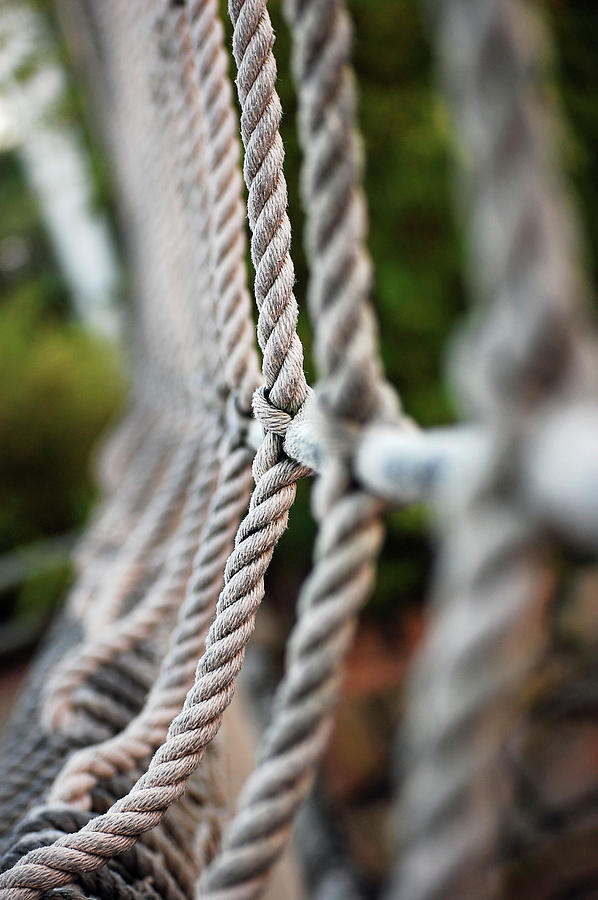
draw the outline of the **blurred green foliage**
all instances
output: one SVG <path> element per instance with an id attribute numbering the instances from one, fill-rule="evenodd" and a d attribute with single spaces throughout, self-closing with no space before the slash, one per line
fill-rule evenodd
<path id="1" fill-rule="evenodd" d="M 121 403 L 124 387 L 121 366 L 113 349 L 84 330 L 73 318 L 69 296 L 47 240 L 36 203 L 26 184 L 17 156 L 9 151 L 0 156 L 0 354 L 0 497 L 0 552 L 80 527 L 85 520 L 95 495 L 89 464 L 91 449 Z M 37 573 L 18 588 L 4 594 L 1 606 L 4 617 L 14 609 L 24 616 L 53 604 L 64 590 L 69 568 L 58 564 L 42 573 Z"/>
<path id="2" fill-rule="evenodd" d="M 0 490 L 6 499 L 0 506 L 0 545 L 1 549 L 52 533 L 69 529 L 83 521 L 91 498 L 88 463 L 91 447 L 114 412 L 122 387 L 119 371 L 112 351 L 75 325 L 45 311 L 39 282 L 33 281 L 15 287 L 0 307 L 0 353 L 3 363 L 0 373 L 0 443 L 2 450 Z"/>
<path id="3" fill-rule="evenodd" d="M 417 0 L 349 0 L 354 22 L 354 56 L 360 92 L 360 116 L 367 162 L 365 178 L 370 210 L 370 247 L 375 265 L 374 301 L 380 324 L 382 351 L 389 376 L 401 392 L 406 410 L 425 426 L 450 422 L 455 413 L 443 371 L 448 340 L 465 307 L 461 244 L 451 209 L 450 119 L 435 87 L 433 65 Z M 90 447 L 117 406 L 122 388 L 118 364 L 109 350 L 83 333 L 71 320 L 69 300 L 44 237 L 33 198 L 28 193 L 15 158 L 8 154 L 0 159 L 0 350 L 3 362 L 0 378 L 0 487 L 4 501 L 0 508 L 0 549 L 79 525 L 89 507 L 92 492 L 87 463 Z M 594 274 L 598 263 L 598 55 L 595 49 L 598 15 L 592 2 L 545 0 L 541 4 L 554 28 L 556 49 L 555 86 L 561 94 L 571 125 L 565 141 L 565 163 L 581 202 Z M 380 577 L 369 611 L 378 615 L 393 614 L 399 604 L 420 602 L 427 582 L 431 556 L 422 509 L 392 515 L 380 566 Z M 302 214 L 299 192 L 300 155 L 295 135 L 295 97 L 289 74 L 289 42 L 279 0 L 269 4 L 277 34 L 276 52 L 279 64 L 290 213 L 294 228 L 293 252 L 308 377 L 312 383 L 316 377 L 310 355 L 310 335 L 305 313 L 306 268 L 302 245 Z M 302 486 L 289 529 L 274 560 L 269 582 L 278 594 L 289 595 L 309 566 L 313 533 L 307 490 Z M 2 241 L 17 236 L 27 247 L 27 264 L 14 273 L 2 269 Z M 101 199 L 106 202 L 106 161 L 92 144 L 92 157 Z M 25 605 L 43 603 L 44 585 L 38 580 L 23 591 Z M 80 118 L 80 101 L 76 84 L 61 113 Z"/>

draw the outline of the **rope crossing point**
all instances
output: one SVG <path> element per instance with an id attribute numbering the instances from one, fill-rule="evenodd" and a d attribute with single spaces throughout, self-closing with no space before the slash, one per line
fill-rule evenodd
<path id="1" fill-rule="evenodd" d="M 378 426 L 406 436 L 415 431 L 383 373 L 377 342 L 351 46 L 351 24 L 343 0 L 285 0 L 285 15 L 291 36 L 309 276 L 307 298 L 318 378 L 313 390 L 307 385 L 299 339 L 273 31 L 266 0 L 229 0 L 239 117 L 234 107 L 224 29 L 216 0 L 106 2 L 76 4 L 81 40 L 88 40 L 122 211 L 130 225 L 129 256 L 133 302 L 134 390 L 130 413 L 104 454 L 105 501 L 77 555 L 78 578 L 64 613 L 70 651 L 56 664 L 51 646 L 34 675 L 1 762 L 0 897 L 15 900 L 49 896 L 239 900 L 263 896 L 274 864 L 287 846 L 296 812 L 309 791 L 333 726 L 346 655 L 372 584 L 390 502 L 356 479 L 354 464 L 360 440 Z M 541 528 L 514 488 L 530 428 L 570 402 L 596 400 L 594 332 L 585 323 L 570 209 L 555 173 L 554 137 L 535 89 L 542 77 L 537 40 L 517 0 L 454 0 L 430 6 L 444 81 L 470 161 L 466 213 L 480 314 L 459 355 L 463 404 L 484 427 L 488 439 L 466 485 L 455 475 L 438 505 L 441 552 L 427 633 L 411 677 L 404 729 L 411 751 L 399 815 L 399 841 L 388 898 L 497 897 L 501 816 L 510 798 L 501 793 L 500 749 L 516 715 L 516 694 L 548 641 L 541 617 L 549 592 L 539 551 Z M 281 682 L 250 774 L 223 835 L 218 733 L 235 691 L 264 591 L 264 576 L 288 521 L 298 480 L 313 473 L 304 460 L 288 455 L 286 437 L 299 422 L 313 437 L 320 458 L 311 502 L 318 529 L 312 570 L 300 592 Z M 254 285 L 249 291 L 245 271 L 245 213 L 248 217 Z M 254 454 L 250 437 L 257 421 L 262 437 Z M 255 301 L 258 358 L 253 336 L 251 293 Z M 240 133 L 247 204 L 242 200 Z"/>

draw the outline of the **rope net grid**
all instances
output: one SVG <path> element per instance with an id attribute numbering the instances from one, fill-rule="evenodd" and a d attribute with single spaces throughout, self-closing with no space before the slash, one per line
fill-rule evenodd
<path id="1" fill-rule="evenodd" d="M 225 31 L 216 0 L 106 0 L 101 4 L 63 0 L 83 38 L 127 232 L 132 292 L 132 398 L 129 412 L 105 449 L 100 472 L 105 497 L 76 554 L 77 577 L 61 620 L 35 667 L 6 739 L 0 767 L 0 898 L 248 899 L 263 896 L 301 808 L 295 844 L 303 851 L 310 898 L 369 896 L 353 865 L 326 834 L 325 801 L 312 788 L 332 732 L 345 663 L 364 603 L 372 590 L 386 512 L 433 496 L 439 548 L 426 631 L 409 677 L 399 745 L 403 771 L 394 862 L 381 896 L 404 899 L 589 896 L 598 879 L 587 845 L 595 829 L 591 785 L 572 813 L 521 797 L 532 790 L 523 763 L 535 749 L 526 729 L 531 720 L 545 728 L 567 704 L 591 724 L 591 703 L 574 697 L 577 682 L 592 683 L 593 668 L 553 675 L 555 708 L 525 699 L 555 653 L 558 575 L 546 549 L 555 535 L 596 545 L 598 522 L 578 480 L 554 475 L 574 459 L 581 472 L 595 478 L 596 350 L 571 203 L 558 175 L 559 112 L 545 103 L 542 25 L 523 0 L 447 0 L 428 3 L 425 12 L 460 143 L 463 224 L 468 237 L 474 314 L 453 355 L 454 385 L 472 428 L 446 435 L 423 432 L 405 413 L 382 368 L 375 321 L 349 15 L 342 0 L 286 0 L 284 11 L 291 37 L 309 277 L 306 296 L 319 382 L 307 385 L 299 336 L 273 31 L 266 0 L 229 0 L 238 113 L 234 104 Z M 257 745 L 256 760 L 234 803 L 226 794 L 225 756 L 239 754 L 247 732 L 231 737 L 227 717 L 262 600 L 268 565 L 285 530 L 299 481 L 315 474 L 311 506 L 317 526 L 312 570 L 299 592 L 282 675 Z M 536 894 L 522 859 L 537 873 L 553 844 L 555 828 L 569 858 L 555 887 L 545 875 Z M 254 283 L 245 278 L 246 216 Z"/>

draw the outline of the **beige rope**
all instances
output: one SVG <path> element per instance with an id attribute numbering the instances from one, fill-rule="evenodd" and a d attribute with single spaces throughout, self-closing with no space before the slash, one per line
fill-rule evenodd
<path id="1" fill-rule="evenodd" d="M 254 464 L 256 483 L 248 514 L 242 522 L 225 573 L 225 585 L 219 599 L 216 618 L 206 639 L 206 650 L 198 667 L 195 684 L 188 694 L 182 712 L 172 721 L 167 739 L 154 756 L 148 770 L 127 796 L 116 802 L 108 813 L 91 821 L 81 831 L 28 854 L 0 878 L 0 888 L 16 897 L 37 896 L 44 888 L 69 883 L 72 871 L 89 871 L 101 867 L 106 859 L 132 845 L 137 835 L 155 826 L 166 808 L 182 794 L 189 774 L 198 766 L 205 748 L 219 727 L 223 712 L 233 695 L 234 680 L 242 662 L 244 647 L 252 631 L 254 615 L 263 595 L 263 577 L 275 545 L 286 526 L 289 508 L 295 496 L 295 483 L 304 470 L 281 457 L 282 435 L 268 430 Z M 264 397 L 284 421 L 299 409 L 306 396 L 301 347 L 295 331 L 297 312 L 293 291 L 293 269 L 289 254 L 290 228 L 286 212 L 286 188 L 282 171 L 283 151 L 278 130 L 280 104 L 274 88 L 276 71 L 271 49 L 274 35 L 265 9 L 250 9 L 249 3 L 233 11 L 236 35 L 235 54 L 240 64 L 238 86 L 243 109 L 242 135 L 246 150 L 245 171 L 249 194 L 249 219 L 252 230 L 252 256 L 256 270 L 255 293 L 259 311 L 258 339 L 263 352 Z"/>
<path id="2" fill-rule="evenodd" d="M 223 849 L 202 878 L 201 896 L 251 898 L 261 895 L 267 875 L 288 840 L 293 816 L 310 787 L 313 773 L 329 736 L 345 656 L 355 628 L 356 615 L 373 583 L 373 564 L 382 540 L 382 503 L 352 488 L 348 462 L 352 442 L 364 422 L 396 419 L 399 413 L 395 399 L 382 380 L 369 297 L 371 264 L 365 246 L 365 206 L 360 186 L 361 170 L 355 121 L 355 101 L 352 74 L 349 68 L 350 30 L 346 9 L 336 0 L 307 0 L 286 5 L 294 44 L 294 66 L 298 92 L 300 137 L 305 159 L 302 180 L 307 217 L 307 242 L 311 273 L 308 299 L 315 333 L 315 355 L 323 377 L 317 395 L 321 408 L 316 423 L 324 426 L 323 437 L 330 454 L 317 487 L 314 509 L 319 525 L 313 571 L 303 587 L 298 604 L 298 620 L 289 641 L 285 676 L 275 698 L 273 718 L 259 748 L 259 764 L 242 791 L 238 812 L 225 835 Z"/>
<path id="3" fill-rule="evenodd" d="M 160 674 L 140 715 L 116 739 L 72 757 L 56 782 L 50 799 L 88 805 L 90 789 L 98 778 L 130 770 L 154 751 L 164 738 L 169 724 L 180 708 L 193 679 L 196 663 L 204 648 L 205 634 L 222 586 L 222 574 L 240 518 L 248 503 L 251 454 L 238 443 L 243 442 L 242 421 L 234 418 L 228 424 L 229 434 L 223 439 L 220 457 L 222 469 L 193 566 L 193 574 L 187 586 L 187 596 Z M 255 352 L 247 337 L 250 332 L 249 299 L 244 277 L 243 254 L 243 221 L 231 92 L 228 83 L 221 22 L 217 18 L 216 4 L 206 2 L 199 16 L 191 16 L 198 78 L 198 94 L 205 133 L 207 166 L 206 180 L 211 198 L 210 233 L 210 263 L 215 305 L 219 310 L 217 318 L 224 323 L 220 336 L 223 356 L 231 361 L 229 384 L 236 397 L 242 397 L 252 373 L 257 370 Z M 188 72 L 185 31 L 179 21 L 179 65 Z M 193 120 L 187 114 L 188 132 L 192 132 Z M 187 92 L 188 109 L 192 109 L 193 97 Z M 245 348 L 243 359 L 238 350 Z"/>

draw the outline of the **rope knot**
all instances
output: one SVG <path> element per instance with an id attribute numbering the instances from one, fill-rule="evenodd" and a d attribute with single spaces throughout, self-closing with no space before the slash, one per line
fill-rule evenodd
<path id="1" fill-rule="evenodd" d="M 252 405 L 255 418 L 259 421 L 266 433 L 271 433 L 279 436 L 284 437 L 288 427 L 293 420 L 294 416 L 287 412 L 273 405 L 270 400 L 268 390 L 265 386 L 261 386 L 253 393 Z"/>

